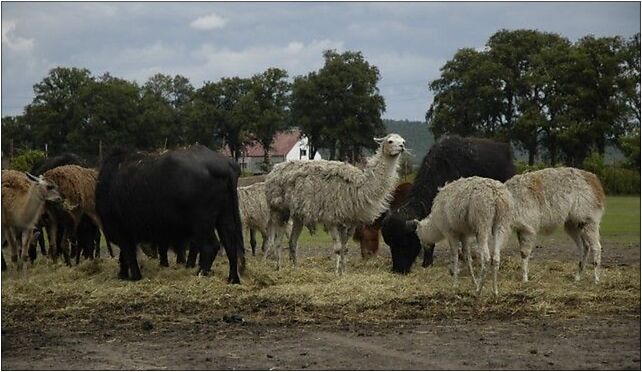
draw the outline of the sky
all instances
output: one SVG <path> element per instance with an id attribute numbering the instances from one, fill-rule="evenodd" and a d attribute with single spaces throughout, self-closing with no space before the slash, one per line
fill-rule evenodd
<path id="1" fill-rule="evenodd" d="M 142 84 L 155 73 L 186 76 L 197 89 L 205 82 L 231 76 L 249 77 L 270 67 L 285 68 L 291 77 L 318 70 L 323 64 L 322 52 L 327 49 L 361 51 L 368 62 L 377 66 L 381 74 L 379 89 L 386 102 L 385 118 L 394 119 L 423 120 L 433 97 L 428 88 L 429 82 L 439 77 L 441 67 L 460 48 L 468 47 L 481 49 L 492 34 L 501 29 L 532 29 L 557 33 L 574 41 L 586 35 L 629 37 L 640 31 L 640 2 L 441 2 L 419 3 L 399 2 L 333 3 L 317 2 L 264 3 L 246 2 L 221 3 L 203 2 L 180 3 L 170 2 L 2 2 L 1 116 L 20 114 L 33 97 L 33 86 L 44 78 L 50 69 L 58 66 L 87 68 L 96 76 L 106 73 Z"/>

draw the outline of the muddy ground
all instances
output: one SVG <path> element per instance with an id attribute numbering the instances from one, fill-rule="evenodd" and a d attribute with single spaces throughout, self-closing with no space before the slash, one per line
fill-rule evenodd
<path id="1" fill-rule="evenodd" d="M 120 324 L 99 321 L 88 327 L 61 327 L 54 324 L 35 329 L 27 323 L 11 322 L 11 327 L 2 326 L 2 369 L 67 369 L 197 369 L 230 370 L 234 369 L 361 370 L 502 369 L 608 370 L 615 369 L 640 370 L 640 312 L 629 312 L 612 314 L 589 313 L 585 316 L 564 319 L 552 316 L 485 319 L 457 318 L 385 321 L 374 324 L 322 320 L 303 323 L 285 319 L 254 319 L 252 314 L 240 314 L 244 319 L 232 318 L 222 313 L 208 319 L 178 318 L 172 323 L 142 321 Z M 603 259 L 605 267 L 640 266 L 640 244 L 610 243 L 605 241 Z M 576 261 L 576 254 L 571 242 L 546 242 L 534 253 L 533 266 L 538 260 L 557 259 Z M 436 259 L 445 260 L 445 253 L 437 252 Z M 386 256 L 384 248 L 380 254 Z"/>

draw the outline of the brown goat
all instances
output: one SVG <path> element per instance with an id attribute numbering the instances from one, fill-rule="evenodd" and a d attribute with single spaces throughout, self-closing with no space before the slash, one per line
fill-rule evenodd
<path id="1" fill-rule="evenodd" d="M 384 215 L 382 215 L 370 225 L 363 225 L 356 228 L 353 236 L 353 240 L 360 243 L 362 259 L 366 259 L 376 255 L 379 248 L 379 238 L 382 220 Z M 398 185 L 393 193 L 393 198 L 388 209 L 393 209 L 398 207 L 405 201 L 409 194 L 412 184 L 407 182 Z"/>
<path id="2" fill-rule="evenodd" d="M 43 213 L 46 201 L 58 202 L 63 201 L 55 185 L 50 183 L 39 177 L 12 170 L 2 170 L 2 242 L 7 241 L 11 251 L 11 260 L 16 263 L 19 271 L 22 267 L 22 262 L 28 258 L 28 248 L 32 238 L 35 225 Z M 20 238 L 20 252 L 18 252 L 18 238 Z M 20 260 L 17 258 L 20 253 Z"/>

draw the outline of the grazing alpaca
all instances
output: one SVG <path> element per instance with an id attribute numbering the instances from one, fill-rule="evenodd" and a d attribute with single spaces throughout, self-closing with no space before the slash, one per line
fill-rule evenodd
<path id="1" fill-rule="evenodd" d="M 290 259 L 296 265 L 297 242 L 303 226 L 312 223 L 322 223 L 327 227 L 333 239 L 333 247 L 337 257 L 336 272 L 341 275 L 345 270 L 346 243 L 357 225 L 371 223 L 387 209 L 398 178 L 398 170 L 400 154 L 405 151 L 405 140 L 397 134 L 390 134 L 385 137 L 375 140 L 379 145 L 377 152 L 369 158 L 367 166 L 362 170 L 352 165 L 336 161 L 315 160 L 292 161 L 278 164 L 266 178 L 266 196 L 271 211 L 267 252 L 275 240 L 277 233 L 282 230 L 288 220 L 292 217 L 293 225 L 289 241 Z M 280 246 L 277 251 L 279 269 L 281 265 Z"/>
<path id="2" fill-rule="evenodd" d="M 601 250 L 599 228 L 605 205 L 605 194 L 598 177 L 590 172 L 568 167 L 549 168 L 514 176 L 505 183 L 515 201 L 515 218 L 514 229 L 517 233 L 522 259 L 522 269 L 523 281 L 528 281 L 528 261 L 538 233 L 546 234 L 563 225 L 568 235 L 574 240 L 579 252 L 579 263 L 575 279 L 580 280 L 589 252 L 593 251 L 594 275 L 595 284 L 599 282 L 599 272 L 601 260 Z"/>
<path id="3" fill-rule="evenodd" d="M 457 285 L 458 276 L 459 244 L 461 244 L 477 294 L 481 294 L 485 273 L 485 265 L 490 260 L 493 270 L 493 294 L 498 295 L 497 280 L 501 249 L 511 234 L 511 224 L 513 205 L 513 199 L 505 185 L 498 181 L 480 177 L 468 177 L 459 179 L 445 185 L 438 193 L 434 199 L 430 215 L 418 223 L 408 222 L 411 230 L 416 228 L 417 235 L 422 245 L 432 245 L 446 238 L 450 247 L 454 285 Z M 478 245 L 481 269 L 479 275 L 479 281 L 475 279 L 468 238 L 475 235 Z"/>
<path id="4" fill-rule="evenodd" d="M 102 231 L 100 220 L 97 215 L 95 207 L 95 190 L 98 173 L 95 169 L 86 168 L 76 165 L 64 165 L 46 171 L 43 176 L 47 181 L 56 185 L 61 195 L 66 202 L 74 207 L 65 214 L 57 213 L 47 213 L 50 220 L 49 227 L 49 236 L 55 237 L 58 233 L 58 228 L 62 222 L 61 217 L 70 221 L 70 228 L 65 230 L 62 241 L 62 247 L 59 247 L 57 239 L 52 239 L 50 243 L 51 247 L 51 257 L 56 261 L 58 254 L 58 249 L 62 248 L 66 263 L 69 263 L 69 255 L 67 241 L 71 236 L 75 237 L 83 216 L 87 216 L 95 226 L 98 226 Z M 76 249 L 76 263 L 79 263 L 80 249 Z"/>
<path id="5" fill-rule="evenodd" d="M 382 222 L 385 217 L 385 213 L 376 219 L 373 223 L 357 227 L 353 236 L 353 240 L 360 243 L 361 253 L 362 258 L 365 259 L 376 255 L 379 248 L 379 236 Z M 413 185 L 407 181 L 398 185 L 393 193 L 393 197 L 389 209 L 393 210 L 399 207 L 406 199 Z"/>
<path id="6" fill-rule="evenodd" d="M 22 262 L 28 258 L 28 248 L 32 239 L 35 226 L 43 213 L 46 201 L 58 202 L 62 201 L 55 184 L 50 183 L 39 177 L 12 170 L 2 170 L 2 243 L 6 240 L 10 248 L 12 261 L 17 263 L 18 270 L 22 269 Z M 18 259 L 18 237 L 20 237 L 20 259 Z"/>

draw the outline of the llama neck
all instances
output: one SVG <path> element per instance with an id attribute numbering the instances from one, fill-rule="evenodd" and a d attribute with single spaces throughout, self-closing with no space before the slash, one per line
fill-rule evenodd
<path id="1" fill-rule="evenodd" d="M 435 244 L 443 239 L 443 235 L 441 232 L 432 221 L 430 217 L 428 217 L 420 222 L 417 228 L 417 234 L 420 239 L 421 243 L 425 245 L 430 245 Z"/>
<path id="2" fill-rule="evenodd" d="M 376 215 L 375 218 L 380 214 L 387 210 L 392 197 L 392 193 L 398 181 L 398 168 L 400 155 L 393 157 L 383 155 L 380 149 L 369 161 L 364 171 L 364 183 L 359 190 L 365 200 L 370 200 L 378 202 Z"/>
<path id="3" fill-rule="evenodd" d="M 43 212 L 45 201 L 37 185 L 33 184 L 30 187 L 24 198 L 22 205 L 18 208 L 19 214 L 17 219 L 22 227 L 27 228 L 33 228 Z"/>

